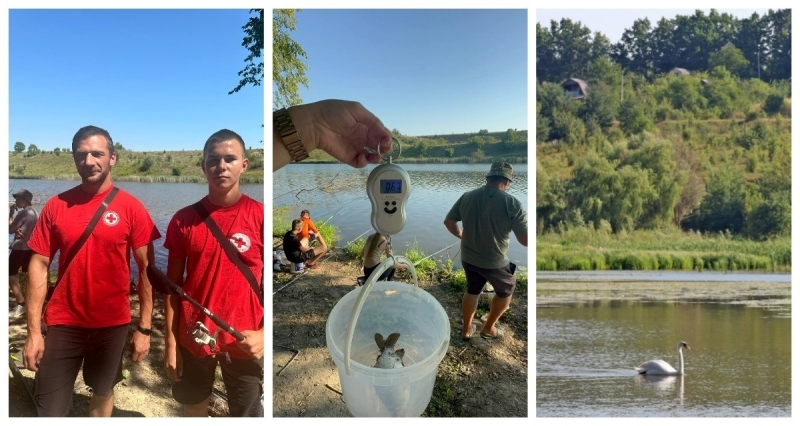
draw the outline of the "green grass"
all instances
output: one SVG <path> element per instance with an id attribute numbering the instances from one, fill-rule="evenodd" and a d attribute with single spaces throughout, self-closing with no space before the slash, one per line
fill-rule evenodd
<path id="1" fill-rule="evenodd" d="M 623 234 L 614 234 L 585 227 L 555 233 L 547 233 L 537 237 L 537 270 L 633 270 L 756 271 L 791 272 L 791 240 L 786 238 L 761 242 L 731 236 L 727 234 L 704 235 L 676 230 L 639 231 Z"/>
<path id="2" fill-rule="evenodd" d="M 206 182 L 201 168 L 202 150 L 188 151 L 170 151 L 138 152 L 120 149 L 117 153 L 117 162 L 112 168 L 113 179 L 119 181 L 186 183 Z M 52 151 L 47 151 L 28 158 L 24 153 L 9 152 L 9 177 L 23 179 L 79 180 L 73 159 L 69 152 L 56 154 Z M 263 148 L 247 150 L 246 156 L 249 163 L 248 169 L 240 178 L 240 183 L 264 183 L 264 153 Z"/>

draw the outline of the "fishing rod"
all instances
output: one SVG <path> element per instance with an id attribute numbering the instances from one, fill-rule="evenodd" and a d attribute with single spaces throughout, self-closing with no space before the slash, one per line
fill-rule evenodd
<path id="1" fill-rule="evenodd" d="M 372 228 L 370 228 L 368 229 L 358 236 L 353 240 L 345 244 L 345 247 L 356 241 L 364 235 L 372 230 Z"/>
<path id="2" fill-rule="evenodd" d="M 177 295 L 186 300 L 191 304 L 201 310 L 219 327 L 230 334 L 234 336 L 237 340 L 241 341 L 245 340 L 245 336 L 225 321 L 217 316 L 207 308 L 202 305 L 194 299 L 187 295 L 184 290 L 170 279 L 153 264 L 148 264 L 146 271 L 148 278 L 152 286 L 161 292 L 168 295 Z"/>
<path id="3" fill-rule="evenodd" d="M 414 263 L 414 266 L 416 266 L 423 261 L 453 246 L 456 244 L 460 243 L 460 241 L 458 241 L 436 252 L 421 259 Z"/>

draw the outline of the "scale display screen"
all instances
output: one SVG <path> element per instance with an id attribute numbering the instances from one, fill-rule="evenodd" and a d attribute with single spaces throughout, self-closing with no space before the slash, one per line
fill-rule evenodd
<path id="1" fill-rule="evenodd" d="M 389 180 L 381 179 L 380 182 L 380 194 L 398 194 L 402 193 L 402 179 L 393 179 Z"/>

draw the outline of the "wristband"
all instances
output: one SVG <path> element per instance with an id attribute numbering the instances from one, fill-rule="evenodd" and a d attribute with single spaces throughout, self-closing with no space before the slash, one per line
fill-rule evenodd
<path id="1" fill-rule="evenodd" d="M 273 121 L 275 125 L 283 143 L 286 147 L 293 162 L 299 162 L 309 158 L 309 156 L 292 121 L 287 109 L 283 108 L 273 113 Z"/>
<path id="2" fill-rule="evenodd" d="M 144 335 L 149 336 L 152 334 L 152 329 L 146 329 L 139 325 L 137 325 L 137 331 L 138 331 Z"/>

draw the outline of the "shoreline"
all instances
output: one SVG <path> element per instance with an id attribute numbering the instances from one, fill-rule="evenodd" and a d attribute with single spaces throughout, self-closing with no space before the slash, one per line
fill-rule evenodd
<path id="1" fill-rule="evenodd" d="M 536 307 L 596 301 L 608 301 L 615 300 L 661 302 L 679 301 L 688 302 L 706 301 L 711 302 L 745 304 L 751 306 L 764 307 L 778 305 L 791 307 L 791 282 L 760 282 L 756 281 L 738 282 L 687 281 L 683 282 L 655 281 L 642 282 L 610 281 L 578 282 L 574 281 L 536 282 Z"/>

